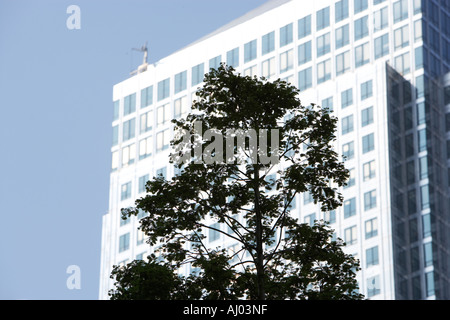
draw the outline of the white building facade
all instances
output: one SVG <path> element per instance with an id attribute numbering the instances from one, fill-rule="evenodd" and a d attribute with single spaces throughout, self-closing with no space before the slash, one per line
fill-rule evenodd
<path id="1" fill-rule="evenodd" d="M 450 299 L 449 245 L 450 229 L 448 144 L 450 126 L 449 81 L 441 76 L 450 70 L 450 5 L 449 1 L 391 0 L 318 0 L 314 1 L 288 0 L 272 0 L 209 35 L 161 60 L 115 86 L 113 90 L 114 112 L 109 211 L 103 218 L 100 299 L 106 299 L 113 283 L 110 277 L 112 266 L 142 259 L 152 252 L 138 228 L 138 217 L 122 221 L 120 209 L 134 205 L 134 200 L 145 195 L 145 182 L 160 173 L 170 179 L 175 173 L 168 160 L 172 128 L 170 120 L 187 114 L 205 73 L 223 61 L 242 74 L 264 76 L 272 80 L 280 78 L 288 81 L 300 88 L 300 98 L 304 106 L 313 103 L 330 108 L 339 119 L 336 149 L 346 157 L 345 163 L 351 174 L 349 185 L 341 190 L 345 199 L 344 205 L 334 212 L 325 213 L 305 195 L 297 195 L 294 211 L 302 221 L 328 220 L 339 238 L 346 242 L 346 252 L 353 254 L 360 260 L 362 269 L 357 276 L 361 293 L 371 299 Z"/>

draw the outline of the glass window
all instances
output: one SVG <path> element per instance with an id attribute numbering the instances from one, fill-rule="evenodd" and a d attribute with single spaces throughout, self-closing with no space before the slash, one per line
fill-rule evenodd
<path id="1" fill-rule="evenodd" d="M 423 234 L 423 238 L 425 238 L 431 236 L 431 220 L 430 215 L 429 213 L 422 216 L 422 222 Z"/>
<path id="2" fill-rule="evenodd" d="M 146 191 L 146 184 L 148 180 L 149 182 L 149 174 L 146 174 L 146 175 L 139 177 L 139 183 L 138 192 L 141 193 Z"/>
<path id="3" fill-rule="evenodd" d="M 186 90 L 187 84 L 187 71 L 183 71 L 175 75 L 175 84 L 174 89 L 175 87 L 175 93 L 182 92 L 180 91 Z"/>
<path id="4" fill-rule="evenodd" d="M 246 63 L 255 59 L 256 59 L 257 53 L 257 41 L 256 39 L 249 42 L 244 45 L 244 63 Z"/>
<path id="5" fill-rule="evenodd" d="M 428 165 L 427 156 L 419 158 L 419 171 L 420 179 L 426 179 L 428 176 Z"/>
<path id="6" fill-rule="evenodd" d="M 423 52 L 423 47 L 417 47 L 419 48 L 415 48 L 415 69 L 418 70 L 424 67 Z"/>
<path id="7" fill-rule="evenodd" d="M 237 47 L 227 52 L 227 65 L 232 67 L 235 68 L 239 66 L 239 48 Z"/>
<path id="8" fill-rule="evenodd" d="M 373 247 L 368 249 L 366 249 L 366 267 L 374 266 L 379 264 L 378 250 L 378 246 Z"/>
<path id="9" fill-rule="evenodd" d="M 307 68 L 307 69 L 299 71 L 298 76 L 299 77 L 298 82 L 298 88 L 301 90 L 305 90 L 312 87 L 312 69 L 311 67 Z"/>
<path id="10" fill-rule="evenodd" d="M 425 274 L 426 286 L 426 295 L 427 297 L 432 296 L 435 294 L 434 274 L 434 272 L 432 271 Z"/>
<path id="11" fill-rule="evenodd" d="M 309 15 L 299 20 L 298 21 L 298 39 L 300 39 L 307 36 L 311 34 L 311 15 Z"/>
<path id="12" fill-rule="evenodd" d="M 351 226 L 353 227 L 346 228 L 344 231 L 344 240 L 346 244 L 347 245 L 351 245 L 356 244 L 357 240 L 357 230 L 356 226 Z"/>
<path id="13" fill-rule="evenodd" d="M 293 24 L 291 23 L 281 28 L 280 29 L 280 47 L 282 47 L 288 44 L 292 43 L 293 39 Z"/>
<path id="14" fill-rule="evenodd" d="M 374 190 L 364 193 L 364 205 L 365 211 L 369 210 L 376 207 L 376 190 Z"/>
<path id="15" fill-rule="evenodd" d="M 370 80 L 361 84 L 361 100 L 364 100 L 372 96 L 372 80 Z"/>
<path id="16" fill-rule="evenodd" d="M 377 59 L 389 54 L 389 34 L 385 34 L 385 35 L 375 38 L 374 43 L 374 55 L 375 59 Z"/>
<path id="17" fill-rule="evenodd" d="M 135 112 L 136 108 L 136 94 L 134 93 L 130 95 L 129 95 L 124 98 L 124 115 L 128 115 L 129 114 Z"/>
<path id="18" fill-rule="evenodd" d="M 394 31 L 394 50 L 397 50 L 405 47 L 409 45 L 409 30 L 408 25 L 405 25 L 405 26 L 398 28 Z"/>
<path id="19" fill-rule="evenodd" d="M 388 27 L 389 22 L 388 21 L 388 7 L 385 7 L 381 9 L 374 12 L 374 32 L 376 32 L 382 30 L 387 27 Z"/>
<path id="20" fill-rule="evenodd" d="M 356 47 L 355 50 L 355 67 L 359 67 L 369 63 L 370 59 L 369 44 L 368 42 L 366 43 Z"/>
<path id="21" fill-rule="evenodd" d="M 203 82 L 204 74 L 204 62 L 193 67 L 192 68 L 192 74 L 191 85 L 194 86 L 202 82 Z"/>
<path id="22" fill-rule="evenodd" d="M 135 118 L 133 118 L 123 123 L 123 134 L 122 141 L 126 141 L 131 139 L 135 137 Z"/>
<path id="23" fill-rule="evenodd" d="M 293 49 L 289 50 L 280 54 L 280 73 L 282 73 L 292 69 L 293 67 Z"/>
<path id="24" fill-rule="evenodd" d="M 350 198 L 352 199 L 345 200 L 344 203 L 344 218 L 348 218 L 352 216 L 356 215 L 356 199 L 354 198 Z"/>
<path id="25" fill-rule="evenodd" d="M 420 187 L 421 199 L 421 206 L 422 210 L 424 210 L 430 207 L 430 202 L 429 189 L 428 185 L 425 185 Z"/>
<path id="26" fill-rule="evenodd" d="M 348 0 L 342 0 L 335 3 L 335 21 L 336 23 L 346 18 L 348 18 L 349 14 L 349 10 Z"/>
<path id="27" fill-rule="evenodd" d="M 113 102 L 113 121 L 118 119 L 119 117 L 120 104 L 120 100 L 117 100 Z"/>
<path id="28" fill-rule="evenodd" d="M 122 201 L 127 199 L 131 198 L 131 182 L 126 182 L 128 183 L 122 184 L 121 189 L 121 199 Z"/>
<path id="29" fill-rule="evenodd" d="M 378 227 L 377 218 L 372 218 L 374 219 L 367 220 L 365 223 L 365 239 L 368 239 L 377 236 L 378 232 Z"/>
<path id="30" fill-rule="evenodd" d="M 132 144 L 123 148 L 122 149 L 122 166 L 124 167 L 133 164 L 135 160 L 136 154 L 136 148 L 135 144 Z"/>
<path id="31" fill-rule="evenodd" d="M 112 131 L 113 131 L 112 136 L 112 146 L 116 146 L 118 144 L 119 136 L 119 126 L 117 126 L 119 125 L 113 126 Z"/>
<path id="32" fill-rule="evenodd" d="M 354 0 L 354 13 L 356 14 L 365 10 L 368 8 L 368 0 Z"/>
<path id="33" fill-rule="evenodd" d="M 350 70 L 351 66 L 350 65 L 350 51 L 347 51 L 340 54 L 336 55 L 336 76 L 338 76 Z"/>
<path id="34" fill-rule="evenodd" d="M 151 136 L 144 139 L 140 140 L 139 145 L 139 160 L 146 158 L 152 154 L 153 148 L 153 136 L 152 138 Z"/>
<path id="35" fill-rule="evenodd" d="M 377 276 L 371 277 L 367 279 L 367 298 L 370 298 L 379 294 L 380 294 L 381 290 L 380 281 L 378 274 Z"/>
<path id="36" fill-rule="evenodd" d="M 317 11 L 316 16 L 316 30 L 318 31 L 323 29 L 329 26 L 330 24 L 330 12 L 329 7 L 327 7 Z"/>
<path id="37" fill-rule="evenodd" d="M 333 97 L 329 97 L 327 98 L 322 100 L 321 106 L 324 108 L 326 108 L 330 110 L 331 112 L 333 109 Z"/>
<path id="38" fill-rule="evenodd" d="M 329 60 L 326 60 L 317 64 L 317 83 L 319 84 L 328 80 L 331 79 L 331 59 L 327 59 Z"/>
<path id="39" fill-rule="evenodd" d="M 363 181 L 366 181 L 371 179 L 375 177 L 375 160 L 373 160 L 369 162 L 363 164 Z"/>
<path id="40" fill-rule="evenodd" d="M 331 224 L 331 223 L 335 223 L 336 221 L 336 212 L 335 210 L 331 210 L 331 211 L 324 212 L 324 220 Z"/>
<path id="41" fill-rule="evenodd" d="M 153 103 L 153 86 L 150 86 L 141 90 L 141 108 L 147 107 Z"/>
<path id="42" fill-rule="evenodd" d="M 371 106 L 361 111 L 361 126 L 363 127 L 373 123 L 373 107 Z"/>
<path id="43" fill-rule="evenodd" d="M 126 233 L 126 234 L 120 236 L 119 239 L 119 252 L 123 252 L 129 249 L 130 239 L 130 233 Z"/>
<path id="44" fill-rule="evenodd" d="M 264 55 L 273 51 L 274 51 L 275 47 L 275 31 L 273 31 L 267 34 L 262 37 L 262 55 Z"/>
<path id="45" fill-rule="evenodd" d="M 422 40 L 422 35 L 423 37 L 422 30 L 422 21 L 421 19 L 414 22 L 414 41 L 416 42 Z"/>
<path id="46" fill-rule="evenodd" d="M 313 214 L 310 214 L 304 217 L 304 222 L 310 226 L 312 227 L 314 225 L 315 221 L 315 213 L 311 213 Z"/>
<path id="47" fill-rule="evenodd" d="M 362 137 L 362 144 L 363 154 L 371 151 L 374 150 L 374 134 L 372 133 Z"/>
<path id="48" fill-rule="evenodd" d="M 338 49 L 348 44 L 349 44 L 349 25 L 347 24 L 335 30 L 335 43 L 336 49 Z"/>
<path id="49" fill-rule="evenodd" d="M 407 52 L 405 53 L 400 55 L 394 58 L 394 67 L 397 71 L 398 72 L 402 74 L 407 74 L 411 70 L 409 58 L 409 52 Z"/>
<path id="50" fill-rule="evenodd" d="M 275 58 L 271 58 L 262 62 L 262 76 L 266 78 L 270 78 L 272 76 L 276 73 L 275 60 Z"/>
<path id="51" fill-rule="evenodd" d="M 209 69 L 218 69 L 220 65 L 221 61 L 221 55 L 215 57 L 210 59 L 209 62 Z"/>
<path id="52" fill-rule="evenodd" d="M 396 2 L 394 2 L 393 7 L 393 13 L 394 23 L 396 23 L 408 18 L 408 5 L 407 0 L 400 0 Z"/>
<path id="53" fill-rule="evenodd" d="M 170 79 L 168 78 L 159 82 L 158 83 L 158 101 L 162 100 L 170 96 Z"/>
<path id="54" fill-rule="evenodd" d="M 347 183 L 344 187 L 344 188 L 348 188 L 354 186 L 356 181 L 355 176 L 355 168 L 350 168 L 349 170 L 348 168 L 349 173 L 349 177 L 347 181 Z"/>
<path id="55" fill-rule="evenodd" d="M 174 118 L 178 118 L 187 114 L 188 112 L 188 105 L 187 98 L 188 97 L 184 96 L 180 98 L 179 98 L 174 101 Z"/>
<path id="56" fill-rule="evenodd" d="M 220 230 L 220 223 L 215 223 L 211 225 L 210 224 L 209 235 L 209 242 L 212 242 L 218 240 L 220 237 L 220 232 L 217 230 Z"/>
<path id="57" fill-rule="evenodd" d="M 157 126 L 163 125 L 167 123 L 170 119 L 170 104 L 168 103 L 157 108 L 157 112 L 156 116 L 157 118 Z"/>
<path id="58" fill-rule="evenodd" d="M 424 252 L 424 263 L 425 267 L 431 266 L 433 264 L 433 260 L 432 243 L 430 242 L 423 244 Z"/>
<path id="59" fill-rule="evenodd" d="M 317 57 L 319 57 L 326 54 L 330 52 L 330 33 L 327 33 L 323 35 L 318 37 L 317 38 Z"/>
<path id="60" fill-rule="evenodd" d="M 119 151 L 115 151 L 113 152 L 112 153 L 111 170 L 114 171 L 118 169 L 119 165 Z"/>
<path id="61" fill-rule="evenodd" d="M 353 104 L 353 99 L 352 88 L 346 90 L 342 92 L 341 93 L 341 107 L 344 108 Z"/>
<path id="62" fill-rule="evenodd" d="M 418 148 L 419 152 L 426 151 L 427 149 L 427 136 L 426 129 L 421 129 L 423 130 L 419 130 L 418 135 Z"/>
<path id="63" fill-rule="evenodd" d="M 157 133 L 156 140 L 156 152 L 157 152 L 168 149 L 170 141 L 169 130 L 170 129 L 167 129 L 163 131 Z"/>
<path id="64" fill-rule="evenodd" d="M 141 134 L 149 131 L 152 129 L 153 121 L 153 111 L 149 111 L 140 115 L 140 132 Z"/>
<path id="65" fill-rule="evenodd" d="M 244 76 L 248 76 L 252 77 L 256 75 L 257 71 L 257 66 L 255 65 L 249 67 L 244 70 Z"/>
<path id="66" fill-rule="evenodd" d="M 353 131 L 353 115 L 350 115 L 343 118 L 342 119 L 342 133 L 343 135 L 349 133 Z"/>
<path id="67" fill-rule="evenodd" d="M 165 179 L 167 179 L 167 168 L 165 167 L 163 167 L 156 170 L 156 177 L 161 177 Z"/>
<path id="68" fill-rule="evenodd" d="M 354 21 L 354 37 L 355 41 L 359 40 L 367 36 L 368 36 L 369 32 L 368 25 L 368 16 L 365 16 Z"/>
<path id="69" fill-rule="evenodd" d="M 298 64 L 300 65 L 305 63 L 311 61 L 311 41 L 309 41 L 305 43 L 298 46 Z"/>

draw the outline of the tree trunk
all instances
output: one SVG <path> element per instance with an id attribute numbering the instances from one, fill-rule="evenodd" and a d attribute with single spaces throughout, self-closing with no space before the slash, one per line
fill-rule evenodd
<path id="1" fill-rule="evenodd" d="M 260 199 L 259 198 L 259 167 L 256 163 L 255 167 L 254 178 L 255 204 L 256 226 L 255 234 L 256 232 L 256 264 L 257 278 L 258 300 L 265 300 L 265 287 L 264 278 L 265 274 L 264 265 L 263 237 L 262 230 L 262 215 L 259 204 Z"/>

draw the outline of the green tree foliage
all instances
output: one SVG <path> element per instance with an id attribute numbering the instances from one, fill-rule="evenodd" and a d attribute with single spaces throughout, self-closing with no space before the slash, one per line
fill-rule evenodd
<path id="1" fill-rule="evenodd" d="M 193 112 L 184 119 L 173 121 L 178 134 L 172 142 L 171 162 L 181 171 L 170 180 L 158 176 L 146 184 L 147 195 L 137 200 L 134 208 L 122 209 L 123 219 L 136 215 L 142 210 L 149 214 L 140 220 L 140 227 L 147 237 L 150 245 L 160 247 L 159 260 L 153 254 L 147 262 L 134 262 L 125 267 L 115 267 L 111 277 L 116 279 L 117 288 L 109 294 L 114 299 L 361 299 L 354 274 L 359 268 L 359 262 L 342 251 L 344 244 L 341 240 L 332 241 L 332 231 L 323 220 L 312 225 L 301 223 L 291 213 L 292 201 L 296 195 L 309 192 L 322 211 L 331 211 L 342 205 L 343 198 L 338 189 L 345 184 L 349 175 L 333 148 L 337 119 L 326 109 L 314 105 L 302 106 L 296 88 L 281 80 L 271 82 L 263 78 L 245 77 L 235 73 L 232 68 L 223 65 L 205 75 L 204 85 L 197 93 L 198 99 L 193 105 Z M 254 150 L 249 139 L 241 147 L 235 142 L 231 154 L 221 154 L 231 136 L 234 142 L 239 129 L 246 131 L 255 130 L 261 143 L 261 132 L 267 132 L 268 147 L 261 151 L 260 143 Z M 215 232 L 236 244 L 233 249 L 208 246 L 208 232 Z M 199 271 L 187 277 L 178 276 L 176 270 L 188 264 Z M 201 138 L 195 128 L 196 123 L 201 123 L 203 132 L 209 130 L 214 134 Z M 267 162 L 267 157 L 279 159 L 279 163 Z M 208 161 L 202 155 L 209 155 Z"/>

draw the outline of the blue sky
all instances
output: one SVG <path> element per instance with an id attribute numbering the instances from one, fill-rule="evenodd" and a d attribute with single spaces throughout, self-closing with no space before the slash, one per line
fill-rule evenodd
<path id="1" fill-rule="evenodd" d="M 78 0 L 0 0 L 0 240 L 0 299 L 98 299 L 101 235 L 101 218 L 108 210 L 112 107 L 112 86 L 127 78 L 129 74 L 142 60 L 142 55 L 130 48 L 139 48 L 148 40 L 149 62 L 155 62 L 267 1 L 264 0 Z M 81 30 L 70 30 L 66 27 L 67 7 L 73 4 L 80 7 Z M 65 284 L 69 275 L 65 271 L 70 264 L 79 266 L 81 273 L 81 289 L 69 290 Z"/>

